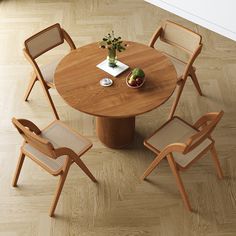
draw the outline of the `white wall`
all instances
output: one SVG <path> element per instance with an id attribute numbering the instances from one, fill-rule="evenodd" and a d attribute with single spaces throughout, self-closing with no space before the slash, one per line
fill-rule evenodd
<path id="1" fill-rule="evenodd" d="M 186 19 L 202 26 L 213 31 L 218 33 L 235 41 L 236 41 L 236 0 L 177 0 L 145 0 L 145 1 L 153 4 L 159 7 L 175 14 Z"/>

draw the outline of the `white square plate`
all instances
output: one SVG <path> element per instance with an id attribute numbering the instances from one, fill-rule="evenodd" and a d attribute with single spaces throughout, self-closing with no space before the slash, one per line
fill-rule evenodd
<path id="1" fill-rule="evenodd" d="M 119 61 L 117 61 L 117 66 L 113 68 L 114 67 L 110 67 L 109 68 L 108 63 L 107 59 L 106 59 L 96 66 L 97 67 L 103 70 L 108 73 L 114 77 L 118 76 L 120 74 L 129 68 L 129 66 Z"/>

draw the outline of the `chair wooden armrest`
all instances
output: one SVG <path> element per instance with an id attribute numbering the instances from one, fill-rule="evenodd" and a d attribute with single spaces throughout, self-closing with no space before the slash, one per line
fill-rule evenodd
<path id="1" fill-rule="evenodd" d="M 153 48 L 154 48 L 154 45 L 156 41 L 161 35 L 163 31 L 163 28 L 161 27 L 159 27 L 153 35 L 149 43 L 149 46 Z"/>
<path id="2" fill-rule="evenodd" d="M 66 147 L 63 147 L 55 149 L 55 153 L 57 157 L 64 155 L 67 155 L 73 160 L 81 158 L 71 149 Z"/>
<path id="3" fill-rule="evenodd" d="M 200 53 L 202 49 L 202 44 L 199 44 L 199 45 L 193 53 L 186 65 L 184 72 L 183 70 L 183 74 L 182 78 L 185 80 L 186 80 L 191 71 L 189 70 L 193 69 L 193 64 L 197 57 Z"/>
<path id="4" fill-rule="evenodd" d="M 93 175 L 92 174 L 87 167 L 80 158 L 80 157 L 83 153 L 80 154 L 80 156 L 75 153 L 72 149 L 66 147 L 62 147 L 62 148 L 55 149 L 55 152 L 58 157 L 64 155 L 68 155 L 71 159 L 72 163 L 75 162 L 85 173 L 93 182 L 97 182 L 97 181 Z M 88 150 L 83 151 L 85 152 Z"/>
<path id="5" fill-rule="evenodd" d="M 63 29 L 61 29 L 62 31 L 63 36 L 65 40 L 66 40 L 69 45 L 71 49 L 72 50 L 76 49 L 76 47 L 73 41 L 67 32 Z"/>
<path id="6" fill-rule="evenodd" d="M 144 180 L 153 170 L 161 161 L 163 159 L 168 155 L 173 152 L 183 152 L 185 150 L 186 146 L 186 144 L 182 143 L 174 143 L 167 145 L 161 152 L 157 154 L 156 158 L 154 160 L 146 170 L 142 176 L 141 179 Z"/>

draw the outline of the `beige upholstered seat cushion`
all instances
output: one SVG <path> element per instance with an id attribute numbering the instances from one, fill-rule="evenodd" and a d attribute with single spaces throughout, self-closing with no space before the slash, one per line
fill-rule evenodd
<path id="1" fill-rule="evenodd" d="M 164 53 L 166 57 L 167 56 L 170 59 L 174 66 L 176 70 L 178 80 L 182 79 L 182 76 L 184 72 L 185 66 L 186 68 L 186 63 L 183 62 L 174 57 L 171 56 L 171 55 Z"/>
<path id="2" fill-rule="evenodd" d="M 24 153 L 25 151 L 30 157 L 34 159 L 41 164 L 41 165 L 46 167 L 47 168 L 48 168 L 54 172 L 59 172 L 62 168 L 64 165 L 64 163 L 66 156 L 60 156 L 59 158 L 55 159 L 53 159 L 42 153 L 27 143 L 23 146 Z"/>
<path id="3" fill-rule="evenodd" d="M 61 58 L 59 58 L 53 61 L 53 62 L 46 65 L 40 66 L 40 69 L 43 77 L 45 81 L 49 83 L 54 84 L 54 74 L 57 66 L 61 60 Z"/>
<path id="4" fill-rule="evenodd" d="M 149 144 L 159 151 L 163 150 L 168 144 L 175 143 L 182 143 L 186 141 L 189 137 L 196 133 L 197 133 L 197 131 L 187 124 L 181 120 L 177 118 L 175 118 L 168 123 L 167 123 L 151 137 L 146 141 Z M 181 153 L 173 153 L 174 158 L 178 165 L 182 166 L 180 167 L 185 167 L 212 143 L 211 139 L 207 139 L 203 142 L 193 150 L 190 152 L 184 155 Z"/>
<path id="5" fill-rule="evenodd" d="M 166 53 L 162 53 L 170 59 L 174 66 L 176 70 L 177 75 L 177 79 L 180 80 L 181 80 L 186 66 L 186 63 Z M 194 70 L 197 70 L 195 69 L 197 68 L 193 67 Z"/>
<path id="6" fill-rule="evenodd" d="M 92 146 L 92 143 L 87 139 L 65 126 L 62 122 L 58 121 L 56 121 L 51 124 L 45 129 L 43 130 L 41 135 L 42 137 L 47 139 L 53 144 L 54 148 L 65 147 L 67 147 L 71 149 L 79 155 L 83 153 L 87 150 Z M 60 171 L 63 167 L 66 156 L 62 156 L 56 159 L 53 159 L 44 154 L 40 152 L 29 144 L 25 144 L 22 149 L 29 154 L 34 159 L 39 162 L 44 166 L 55 172 Z"/>

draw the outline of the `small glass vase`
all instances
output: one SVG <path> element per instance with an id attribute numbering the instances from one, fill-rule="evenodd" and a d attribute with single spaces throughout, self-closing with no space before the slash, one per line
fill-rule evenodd
<path id="1" fill-rule="evenodd" d="M 108 57 L 107 55 L 108 66 L 113 68 L 117 66 L 117 62 L 116 49 L 108 49 Z"/>

